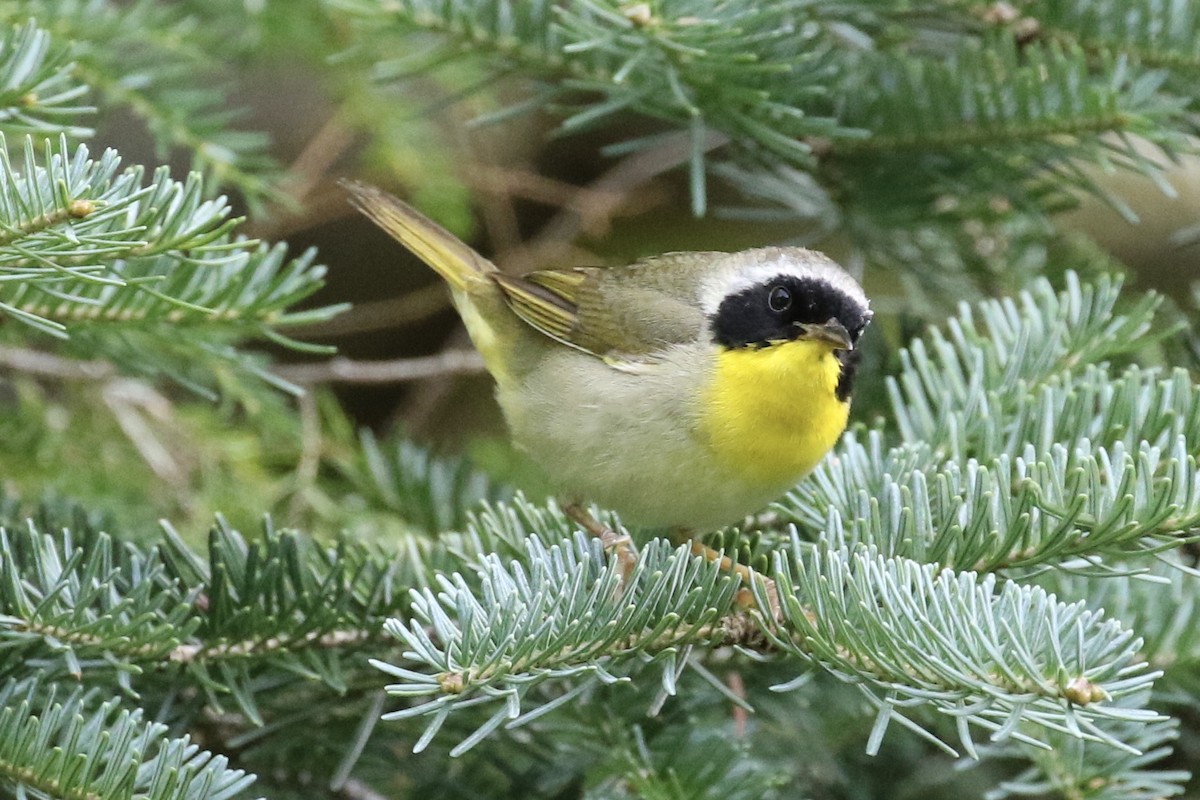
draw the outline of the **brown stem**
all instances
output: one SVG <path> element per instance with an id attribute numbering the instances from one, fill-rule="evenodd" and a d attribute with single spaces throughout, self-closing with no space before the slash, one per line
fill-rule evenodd
<path id="1" fill-rule="evenodd" d="M 481 356 L 475 350 L 455 349 L 429 356 L 381 361 L 357 361 L 342 357 L 336 357 L 323 362 L 283 365 L 277 366 L 274 371 L 280 377 L 299 384 L 340 383 L 373 384 L 405 382 L 449 375 L 478 373 L 486 370 Z"/>

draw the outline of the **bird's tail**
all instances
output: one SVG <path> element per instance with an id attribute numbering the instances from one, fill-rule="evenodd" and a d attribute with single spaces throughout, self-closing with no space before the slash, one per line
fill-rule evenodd
<path id="1" fill-rule="evenodd" d="M 419 257 L 433 269 L 455 290 L 469 295 L 486 285 L 494 291 L 494 286 L 485 276 L 497 269 L 493 264 L 441 226 L 392 195 L 370 185 L 358 182 L 344 181 L 343 185 L 350 191 L 354 205 L 390 235 Z"/>

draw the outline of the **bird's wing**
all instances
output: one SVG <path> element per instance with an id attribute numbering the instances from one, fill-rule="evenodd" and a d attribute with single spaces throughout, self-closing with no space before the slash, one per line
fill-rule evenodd
<path id="1" fill-rule="evenodd" d="M 647 361 L 671 345 L 694 341 L 701 333 L 704 320 L 700 311 L 686 301 L 661 290 L 643 265 L 610 269 L 587 267 L 539 270 L 518 278 L 497 273 L 492 274 L 514 313 L 533 328 L 562 343 L 608 360 Z"/>

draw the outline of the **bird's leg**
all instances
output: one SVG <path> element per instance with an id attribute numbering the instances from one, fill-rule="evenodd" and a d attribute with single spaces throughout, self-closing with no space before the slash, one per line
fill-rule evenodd
<path id="1" fill-rule="evenodd" d="M 748 566 L 738 563 L 731 558 L 691 537 L 691 531 L 678 531 L 677 536 L 688 541 L 692 555 L 701 557 L 711 563 L 717 563 L 720 569 L 737 575 L 745 585 L 737 592 L 736 603 L 745 608 L 751 608 L 758 605 L 749 586 L 759 583 L 763 586 L 767 599 L 770 617 L 775 622 L 781 621 L 783 617 L 782 608 L 780 604 L 777 585 L 772 579 L 758 573 Z"/>
<path id="2" fill-rule="evenodd" d="M 619 534 L 595 518 L 579 501 L 563 504 L 562 509 L 567 517 L 582 527 L 587 533 L 600 540 L 605 551 L 611 554 L 616 559 L 622 583 L 627 582 L 637 561 L 637 553 L 632 539 L 626 534 Z"/>

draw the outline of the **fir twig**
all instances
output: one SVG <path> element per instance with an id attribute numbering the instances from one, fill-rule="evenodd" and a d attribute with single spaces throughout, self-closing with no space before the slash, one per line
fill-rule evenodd
<path id="1" fill-rule="evenodd" d="M 234 129 L 225 91 L 219 88 L 225 67 L 216 56 L 226 21 L 216 17 L 205 23 L 179 6 L 147 0 L 122 5 L 84 0 L 41 0 L 35 13 L 40 25 L 53 32 L 58 47 L 67 48 L 73 61 L 72 77 L 95 91 L 98 105 L 106 112 L 124 107 L 143 120 L 159 147 L 159 156 L 164 159 L 177 148 L 190 154 L 194 168 L 205 175 L 209 193 L 226 186 L 241 190 L 253 203 L 272 193 L 270 177 L 276 166 L 264 152 L 266 138 L 260 133 Z M 9 18 L 21 22 L 29 14 L 18 7 L 18 14 Z"/>
<path id="2" fill-rule="evenodd" d="M 0 782 L 19 797 L 27 793 L 38 796 L 79 800 L 136 796 L 148 800 L 223 800 L 243 795 L 255 777 L 229 767 L 227 758 L 200 749 L 186 737 L 168 738 L 165 724 L 143 722 L 141 710 L 125 711 L 117 701 L 96 704 L 94 697 L 79 688 L 69 693 L 37 680 L 7 680 L 0 688 Z"/>
<path id="3" fill-rule="evenodd" d="M 74 66 L 67 61 L 67 48 L 60 43 L 54 43 L 49 32 L 30 22 L 0 31 L 0 134 L 66 135 L 78 138 L 91 136 L 92 130 L 78 124 L 79 118 L 92 113 L 95 109 L 79 102 L 89 88 L 77 82 L 72 75 Z"/>

